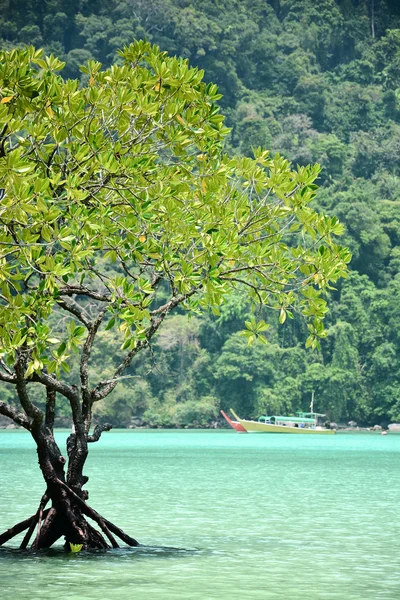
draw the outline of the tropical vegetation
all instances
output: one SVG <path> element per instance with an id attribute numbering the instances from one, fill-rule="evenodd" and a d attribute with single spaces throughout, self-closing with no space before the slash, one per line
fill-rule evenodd
<path id="1" fill-rule="evenodd" d="M 314 351 L 305 348 L 309 328 L 296 314 L 279 326 L 279 315 L 267 308 L 258 316 L 271 326 L 265 333 L 267 344 L 250 344 L 240 332 L 252 314 L 245 295 L 235 290 L 213 315 L 204 311 L 188 320 L 182 309 L 169 316 L 152 344 L 152 352 L 136 355 L 126 373 L 132 377 L 120 382 L 108 400 L 95 403 L 98 422 L 112 421 L 115 425 L 126 426 L 139 415 L 146 424 L 168 426 L 203 426 L 214 422 L 220 408 L 234 407 L 246 417 L 308 408 L 311 394 L 315 390 L 315 407 L 328 413 L 331 420 L 346 422 L 350 419 L 369 425 L 400 419 L 400 316 L 399 312 L 400 220 L 399 138 L 400 126 L 400 7 L 396 0 L 152 0 L 41 1 L 5 2 L 0 19 L 0 41 L 5 50 L 31 43 L 67 63 L 61 74 L 66 78 L 80 78 L 82 86 L 89 86 L 91 74 L 78 69 L 90 59 L 108 66 L 123 59 L 115 51 L 135 39 L 146 39 L 172 54 L 189 59 L 191 66 L 205 70 L 206 81 L 217 83 L 223 97 L 218 101 L 227 117 L 226 124 L 231 130 L 225 145 L 230 157 L 251 157 L 255 148 L 264 147 L 289 159 L 295 165 L 321 164 L 320 186 L 311 206 L 332 217 L 336 214 L 345 227 L 342 245 L 348 245 L 353 256 L 349 277 L 338 282 L 328 293 L 329 312 L 324 322 L 329 334 Z M 112 330 L 101 332 L 101 346 L 93 352 L 93 368 L 98 377 L 110 377 L 119 364 Z M 12 402 L 14 391 L 5 386 L 2 399 Z M 66 406 L 60 406 L 58 415 L 68 415 Z"/>

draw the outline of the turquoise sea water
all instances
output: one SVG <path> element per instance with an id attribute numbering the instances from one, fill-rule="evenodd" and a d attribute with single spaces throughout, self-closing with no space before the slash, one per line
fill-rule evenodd
<path id="1" fill-rule="evenodd" d="M 333 436 L 241 435 L 233 431 L 127 430 L 104 433 L 99 443 L 91 445 L 87 468 L 91 505 L 140 541 L 143 547 L 90 554 L 65 555 L 59 547 L 35 555 L 16 552 L 17 538 L 0 551 L 0 598 L 4 600 L 47 599 L 77 600 L 174 599 L 202 600 L 271 599 L 297 600 L 336 599 L 350 600 L 400 599 L 400 435 L 345 434 Z M 33 513 L 44 490 L 33 445 L 28 434 L 19 431 L 0 431 L 0 526 L 3 530 Z M 56 435 L 61 442 L 68 433 L 60 432 Z"/>

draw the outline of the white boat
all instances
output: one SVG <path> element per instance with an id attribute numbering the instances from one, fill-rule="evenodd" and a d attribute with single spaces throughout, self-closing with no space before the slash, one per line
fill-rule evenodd
<path id="1" fill-rule="evenodd" d="M 323 417 L 323 414 L 312 412 L 298 412 L 296 416 L 260 416 L 258 421 L 241 419 L 232 408 L 230 409 L 238 423 L 249 433 L 255 432 L 266 433 L 283 433 L 306 434 L 335 434 L 337 430 L 331 429 L 327 429 L 318 425 L 318 417 Z"/>

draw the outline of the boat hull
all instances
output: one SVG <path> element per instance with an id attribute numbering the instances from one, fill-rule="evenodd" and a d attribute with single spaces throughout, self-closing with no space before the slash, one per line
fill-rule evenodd
<path id="1" fill-rule="evenodd" d="M 303 427 L 305 428 L 298 427 L 277 425 L 248 420 L 240 419 L 231 408 L 232 413 L 243 428 L 250 433 L 279 433 L 308 434 L 331 435 L 336 433 L 336 430 L 311 428 Z"/>
<path id="2" fill-rule="evenodd" d="M 226 413 L 222 410 L 221 409 L 221 413 L 225 419 L 233 429 L 240 433 L 247 433 L 247 430 L 237 421 L 232 421 Z"/>

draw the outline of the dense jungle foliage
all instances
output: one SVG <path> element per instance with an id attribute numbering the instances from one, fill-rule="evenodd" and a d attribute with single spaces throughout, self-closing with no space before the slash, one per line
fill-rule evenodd
<path id="1" fill-rule="evenodd" d="M 139 355 L 128 374 L 135 376 L 121 383 L 111 398 L 98 406 L 97 417 L 125 427 L 138 415 L 149 425 L 208 425 L 216 419 L 219 409 L 232 407 L 243 416 L 285 413 L 308 408 L 314 390 L 316 410 L 327 412 L 331 420 L 345 422 L 352 419 L 364 424 L 386 423 L 400 418 L 400 211 L 400 4 L 395 0 L 115 0 L 0 0 L 0 43 L 4 49 L 30 43 L 66 61 L 64 76 L 85 78 L 78 67 L 92 57 L 106 65 L 116 60 L 115 50 L 137 38 L 145 38 L 173 54 L 189 58 L 190 63 L 205 70 L 207 80 L 217 83 L 224 96 L 220 102 L 231 130 L 228 151 L 233 154 L 252 155 L 252 148 L 262 146 L 281 153 L 296 164 L 320 163 L 322 170 L 315 206 L 328 214 L 337 215 L 347 228 L 341 243 L 349 246 L 353 254 L 350 277 L 332 290 L 326 325 L 330 334 L 317 352 L 304 349 L 308 329 L 298 316 L 280 325 L 274 312 L 261 315 L 273 325 L 267 333 L 268 343 L 249 346 L 240 332 L 250 311 L 240 294 L 226 302 L 218 315 L 202 315 L 189 319 L 182 311 L 170 316 L 147 356 Z M 91 368 L 107 377 L 119 359 L 111 332 L 104 330 L 102 349 L 94 359 Z"/>

